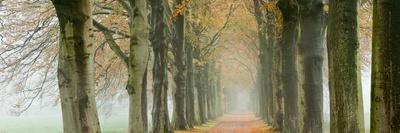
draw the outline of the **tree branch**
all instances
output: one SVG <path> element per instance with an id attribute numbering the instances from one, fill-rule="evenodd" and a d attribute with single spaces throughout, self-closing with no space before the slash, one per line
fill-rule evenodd
<path id="1" fill-rule="evenodd" d="M 115 40 L 112 35 L 113 31 L 110 30 L 106 27 L 98 22 L 94 20 L 93 19 L 93 23 L 96 28 L 102 31 L 103 35 L 104 35 L 107 42 L 112 51 L 127 65 L 128 65 L 128 57 L 121 49 L 115 41 Z"/>

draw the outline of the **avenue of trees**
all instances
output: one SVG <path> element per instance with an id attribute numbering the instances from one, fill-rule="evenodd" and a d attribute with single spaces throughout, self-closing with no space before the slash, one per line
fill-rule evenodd
<path id="1" fill-rule="evenodd" d="M 246 71 L 252 94 L 252 111 L 278 132 L 289 133 L 323 133 L 323 100 L 324 76 L 328 77 L 330 116 L 330 133 L 365 133 L 366 129 L 373 133 L 400 133 L 400 50 L 400 0 L 394 0 L 27 0 L 0 0 L 0 83 L 12 89 L 21 100 L 16 103 L 14 113 L 20 114 L 29 109 L 33 101 L 55 95 L 54 102 L 61 105 L 63 125 L 63 132 L 68 133 L 101 133 L 98 109 L 99 103 L 113 104 L 119 96 L 127 96 L 129 108 L 129 122 L 127 132 L 132 133 L 171 133 L 175 130 L 188 130 L 217 118 L 232 110 L 232 98 L 230 94 L 228 73 L 236 70 L 229 70 L 225 63 L 229 61 L 238 62 Z M 364 62 L 362 49 L 360 36 L 372 36 L 371 108 L 371 128 L 365 127 L 363 99 L 361 81 L 361 71 Z M 372 32 L 362 26 L 370 21 L 358 19 L 372 11 Z M 244 47 L 230 44 L 245 40 L 241 38 L 246 38 Z M 235 54 L 248 58 L 246 59 L 229 58 Z M 252 20 L 240 19 L 249 13 Z M 324 62 L 327 62 L 327 76 L 324 71 Z M 172 111 L 169 97 L 172 91 Z M 230 48 L 237 47 L 241 50 L 235 51 Z M 8 97 L 5 93 L 1 97 Z M 250 25 L 254 28 L 245 28 Z"/>
<path id="2" fill-rule="evenodd" d="M 400 18 L 397 14 L 400 10 L 399 2 L 395 0 L 375 0 L 369 1 L 347 0 L 286 0 L 268 1 L 266 5 L 263 0 L 254 0 L 256 12 L 263 5 L 268 8 L 255 14 L 259 25 L 260 54 L 259 85 L 260 102 L 259 112 L 263 119 L 282 132 L 305 132 L 310 133 L 323 132 L 323 104 L 322 100 L 323 94 L 323 63 L 326 53 L 328 61 L 330 116 L 330 132 L 336 133 L 365 132 L 364 122 L 363 101 L 361 83 L 359 29 L 359 11 L 364 6 L 373 6 L 372 59 L 371 127 L 370 132 L 374 133 L 393 132 L 399 132 L 399 105 L 398 87 L 396 77 L 399 73 L 397 66 L 400 62 L 396 57 L 396 51 L 400 50 L 397 45 L 400 35 L 395 24 Z M 324 45 L 326 36 L 326 48 Z"/>

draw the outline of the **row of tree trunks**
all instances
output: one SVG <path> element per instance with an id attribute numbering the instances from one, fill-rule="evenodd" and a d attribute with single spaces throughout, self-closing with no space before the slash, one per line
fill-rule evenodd
<path id="1" fill-rule="evenodd" d="M 168 84 L 167 71 L 168 44 L 166 40 L 168 30 L 165 20 L 168 3 L 158 0 L 149 0 L 152 10 L 150 19 L 152 31 L 151 37 L 149 37 L 150 26 L 148 20 L 149 15 L 147 7 L 148 4 L 146 0 L 129 0 L 127 1 L 119 1 L 125 8 L 128 13 L 129 28 L 130 36 L 130 47 L 129 56 L 125 55 L 113 39 L 112 33 L 110 33 L 106 27 L 97 22 L 93 21 L 98 29 L 102 30 L 113 50 L 127 65 L 128 69 L 128 80 L 126 88 L 129 96 L 129 127 L 128 132 L 132 133 L 141 132 L 148 132 L 147 125 L 147 102 L 146 98 L 147 70 L 149 62 L 149 38 L 153 46 L 154 55 L 153 72 L 154 81 L 153 85 L 154 97 L 154 103 L 152 112 L 153 116 L 153 124 L 151 132 L 172 132 L 172 127 L 169 123 L 167 99 Z M 64 126 L 64 132 L 73 133 L 94 133 L 101 132 L 98 119 L 94 94 L 93 45 L 90 40 L 90 36 L 92 27 L 91 10 L 91 5 L 89 0 L 82 1 L 73 3 L 54 0 L 53 3 L 56 9 L 60 24 L 60 50 L 58 75 L 63 114 Z M 185 45 L 185 15 L 179 14 L 173 22 L 173 30 L 172 43 L 176 69 L 174 76 L 174 80 L 176 84 L 175 103 L 174 111 L 176 115 L 174 122 L 175 129 L 183 129 L 192 128 L 196 124 L 195 115 L 195 97 L 198 97 L 199 109 L 202 123 L 221 114 L 218 110 L 219 97 L 221 88 L 216 76 L 215 63 L 204 66 L 194 67 L 193 55 L 197 52 L 192 52 L 195 48 L 191 45 Z M 185 2 L 177 0 L 175 4 L 181 4 Z M 198 83 L 194 84 L 194 77 L 198 78 Z M 197 95 L 194 85 L 197 86 Z M 194 69 L 198 69 L 196 74 Z M 200 51 L 196 54 L 200 55 Z"/>
<path id="2" fill-rule="evenodd" d="M 315 1 L 304 0 L 300 1 L 278 1 L 279 12 L 273 7 L 269 6 L 273 1 L 265 3 L 258 0 L 254 0 L 255 12 L 256 19 L 259 27 L 260 53 L 260 61 L 261 67 L 259 79 L 259 109 L 260 115 L 269 123 L 279 130 L 285 132 L 322 132 L 322 77 L 323 43 L 323 4 L 321 0 Z M 305 104 L 304 119 L 302 111 L 298 106 L 305 97 Z M 267 5 L 265 11 L 267 15 L 263 15 L 263 10 L 259 11 L 263 5 Z M 300 89 L 304 89 L 304 97 L 302 93 Z M 305 124 L 301 125 L 301 119 Z"/>
<path id="3" fill-rule="evenodd" d="M 373 11 L 373 34 L 372 67 L 372 90 L 371 101 L 372 105 L 371 110 L 371 133 L 394 133 L 400 131 L 400 72 L 400 54 L 399 56 L 400 48 L 400 1 L 396 0 L 374 0 L 373 3 L 374 8 Z"/>
<path id="4" fill-rule="evenodd" d="M 91 0 L 73 1 L 52 0 L 59 20 L 60 32 L 59 50 L 58 71 L 58 78 L 60 95 L 62 111 L 64 132 L 67 133 L 101 133 L 97 112 L 94 91 L 95 87 L 94 76 L 94 58 L 93 43 L 91 40 L 90 36 L 92 28 L 91 7 Z"/>

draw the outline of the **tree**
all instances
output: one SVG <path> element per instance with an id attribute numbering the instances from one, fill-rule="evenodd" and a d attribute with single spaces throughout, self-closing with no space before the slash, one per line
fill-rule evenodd
<path id="1" fill-rule="evenodd" d="M 158 132 L 168 133 L 173 132 L 169 121 L 168 108 L 167 98 L 168 94 L 168 78 L 167 69 L 168 61 L 167 63 L 168 53 L 168 45 L 166 41 L 167 26 L 165 22 L 165 3 L 161 0 L 151 0 L 150 3 L 152 9 L 151 12 L 151 25 L 152 29 L 151 34 L 151 41 L 154 53 L 153 80 L 153 109 L 152 113 L 153 119 L 152 118 L 153 127 L 151 131 L 153 133 L 160 133 Z"/>
<path id="2" fill-rule="evenodd" d="M 185 116 L 185 110 L 186 110 L 185 106 L 186 76 L 186 59 L 185 54 L 186 56 L 185 49 L 185 13 L 185 0 L 175 0 L 175 11 L 173 14 L 173 31 L 174 31 L 172 39 L 172 50 L 174 57 L 174 63 L 176 71 L 175 71 L 174 75 L 174 79 L 176 87 L 174 98 L 175 102 L 174 113 L 176 113 L 176 116 L 174 118 L 174 128 L 177 129 L 185 129 L 187 128 L 187 124 Z"/>
<path id="3" fill-rule="evenodd" d="M 123 62 L 127 66 L 128 72 L 128 79 L 126 89 L 128 93 L 129 99 L 129 132 L 147 132 L 147 97 L 146 93 L 147 91 L 146 87 L 147 83 L 147 71 L 149 59 L 148 54 L 149 40 L 149 26 L 147 18 L 148 17 L 147 4 L 146 0 L 137 1 L 131 0 L 129 1 L 119 0 L 117 1 L 127 13 L 125 14 L 128 18 L 129 34 L 112 30 L 103 25 L 96 21 L 93 21 L 95 27 L 100 30 L 103 34 L 107 43 L 111 49 Z M 121 48 L 117 43 L 116 40 L 113 36 L 113 34 L 118 34 L 124 38 L 129 38 L 129 56 L 125 54 Z M 107 9 L 107 7 L 101 7 Z"/>
<path id="4" fill-rule="evenodd" d="M 371 99 L 372 103 L 371 112 L 371 133 L 383 133 L 396 132 L 400 131 L 400 107 L 399 103 L 400 99 L 400 84 L 398 81 L 400 78 L 400 55 L 399 57 L 400 47 L 399 45 L 400 41 L 400 2 L 395 0 L 373 0 L 373 35 L 372 68 L 372 94 Z"/>
<path id="5" fill-rule="evenodd" d="M 193 128 L 196 122 L 195 117 L 196 116 L 195 111 L 195 97 L 194 78 L 194 72 L 193 53 L 193 44 L 192 46 L 193 41 L 186 39 L 186 45 L 185 43 L 186 53 L 186 61 L 187 69 L 186 78 L 187 76 L 186 83 L 186 118 L 189 128 Z M 191 32 L 191 28 L 190 24 L 187 25 L 187 31 Z M 190 13 L 191 12 L 187 13 L 190 14 Z"/>
<path id="6" fill-rule="evenodd" d="M 69 133 L 97 133 L 101 132 L 97 113 L 94 91 L 95 84 L 94 83 L 94 64 L 93 43 L 90 38 L 92 28 L 91 7 L 91 0 L 73 1 L 52 0 L 52 2 L 55 8 L 59 20 L 60 30 L 59 52 L 58 77 L 59 87 L 63 119 L 64 132 Z"/>
<path id="7" fill-rule="evenodd" d="M 297 58 L 297 44 L 298 34 L 299 26 L 298 28 L 299 20 L 299 6 L 296 0 L 278 0 L 278 6 L 282 13 L 283 22 L 282 25 L 282 36 L 280 44 L 282 57 L 282 86 L 284 101 L 284 123 L 283 132 L 298 132 L 298 117 L 299 113 L 298 104 L 298 89 Z"/>
<path id="8" fill-rule="evenodd" d="M 358 26 L 357 18 L 358 14 L 357 10 L 358 8 L 358 0 L 330 0 L 329 3 L 328 30 L 327 28 L 327 40 L 329 75 L 329 84 L 331 120 L 331 124 L 330 128 L 332 133 L 338 133 L 347 132 L 362 133 L 364 132 L 363 105 L 361 92 L 360 69 L 358 57 L 359 53 L 359 45 L 357 32 Z"/>
<path id="9" fill-rule="evenodd" d="M 302 68 L 299 77 L 305 80 L 301 84 L 304 91 L 305 104 L 304 102 L 305 113 L 303 121 L 305 126 L 302 128 L 302 132 L 307 133 L 322 132 L 322 126 L 323 118 L 322 120 L 323 102 L 323 78 L 322 71 L 324 56 L 323 36 L 324 36 L 323 27 L 324 17 L 324 13 L 323 9 L 324 5 L 321 0 L 299 0 L 300 7 L 300 29 L 299 52 Z"/>
<path id="10" fill-rule="evenodd" d="M 270 105 L 268 101 L 270 97 L 265 96 L 273 93 L 267 93 L 268 89 L 272 89 L 269 83 L 270 76 L 268 75 L 267 70 L 271 69 L 272 68 L 268 66 L 272 64 L 267 64 L 267 60 L 272 56 L 267 56 L 267 54 L 271 54 L 267 51 L 267 45 L 269 45 L 267 42 L 267 29 L 265 19 L 262 8 L 263 4 L 260 0 L 253 0 L 254 6 L 254 11 L 255 17 L 257 21 L 258 27 L 259 47 L 259 52 L 260 52 L 259 56 L 260 64 L 260 73 L 258 79 L 259 77 L 259 100 L 260 114 L 263 119 L 269 121 L 270 119 L 268 116 L 269 112 L 268 108 Z"/>
<path id="11" fill-rule="evenodd" d="M 142 93 L 143 81 L 142 77 L 147 70 L 146 66 L 147 62 L 148 51 L 149 43 L 149 30 L 148 17 L 147 0 L 129 0 L 129 3 L 132 9 L 128 10 L 129 14 L 129 20 L 130 42 L 130 48 L 128 61 L 128 77 L 127 90 L 129 97 L 129 133 L 140 133 L 145 131 L 143 124 L 142 111 L 142 101 L 141 97 Z"/>

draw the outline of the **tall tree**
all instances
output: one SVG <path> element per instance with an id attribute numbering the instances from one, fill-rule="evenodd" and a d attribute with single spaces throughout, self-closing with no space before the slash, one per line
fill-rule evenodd
<path id="1" fill-rule="evenodd" d="M 260 74 L 258 74 L 259 88 L 258 87 L 259 93 L 259 109 L 260 115 L 264 120 L 268 120 L 267 113 L 268 115 L 269 111 L 267 108 L 269 106 L 265 103 L 267 102 L 269 97 L 267 97 L 266 89 L 269 89 L 266 84 L 268 76 L 266 73 L 266 69 L 268 69 L 271 67 L 266 67 L 270 64 L 267 64 L 267 58 L 266 54 L 267 44 L 267 30 L 265 22 L 265 17 L 263 13 L 262 7 L 263 5 L 262 1 L 258 0 L 253 0 L 254 8 L 254 12 L 257 23 L 258 29 L 259 45 L 259 49 L 260 55 L 259 53 L 260 69 Z"/>
<path id="2" fill-rule="evenodd" d="M 145 73 L 147 71 L 146 66 L 148 57 L 149 37 L 148 11 L 147 6 L 147 0 L 129 0 L 129 4 L 132 8 L 129 12 L 129 19 L 130 41 L 130 48 L 128 62 L 128 78 L 127 89 L 129 97 L 129 128 L 128 132 L 133 133 L 139 133 L 144 132 L 143 120 L 142 115 L 142 101 L 141 97 L 142 93 L 143 81 L 142 77 Z"/>
<path id="3" fill-rule="evenodd" d="M 174 128 L 177 129 L 185 129 L 187 128 L 187 124 L 185 116 L 185 102 L 186 80 L 186 64 L 185 55 L 186 57 L 185 50 L 185 10 L 185 0 L 175 0 L 175 12 L 173 15 L 173 31 L 174 31 L 173 35 L 172 44 L 173 49 L 172 51 L 174 55 L 174 63 L 176 71 L 175 71 L 174 75 L 174 79 L 176 87 L 174 98 L 175 101 L 174 112 L 176 115 L 174 118 Z"/>
<path id="4" fill-rule="evenodd" d="M 167 69 L 168 61 L 167 63 L 168 53 L 168 45 L 166 41 L 167 26 L 165 22 L 166 11 L 165 6 L 166 3 L 163 2 L 163 0 L 150 0 L 151 10 L 151 28 L 152 26 L 151 39 L 154 53 L 153 74 L 153 109 L 152 113 L 153 119 L 152 118 L 153 127 L 151 131 L 153 133 L 168 133 L 173 132 L 169 121 L 168 108 L 167 98 L 168 94 L 168 73 Z"/>
<path id="5" fill-rule="evenodd" d="M 204 71 L 203 73 L 204 66 L 198 63 L 196 63 L 195 68 L 195 86 L 197 90 L 198 94 L 197 99 L 198 97 L 198 104 L 199 110 L 200 122 L 201 124 L 205 124 L 207 121 L 206 103 L 205 92 L 205 88 L 203 85 L 205 79 L 204 78 Z M 200 50 L 199 46 L 195 46 L 197 47 L 194 47 L 194 60 L 195 58 L 198 62 L 202 61 L 200 57 Z M 196 28 L 195 32 L 198 33 L 197 29 Z"/>
<path id="6" fill-rule="evenodd" d="M 64 133 L 97 133 L 101 132 L 97 112 L 94 91 L 95 87 L 94 80 L 94 58 L 93 44 L 90 38 L 92 26 L 91 9 L 91 0 L 70 1 L 54 0 L 52 2 L 56 10 L 59 21 L 60 31 L 59 50 L 58 73 L 58 79 L 63 119 Z"/>
<path id="7" fill-rule="evenodd" d="M 274 116 L 274 111 L 276 108 L 274 105 L 274 99 L 275 101 L 274 94 L 278 91 L 277 87 L 273 87 L 273 70 L 278 66 L 274 66 L 274 51 L 275 53 L 274 45 L 278 43 L 277 36 L 278 30 L 280 27 L 276 25 L 280 25 L 274 23 L 280 23 L 282 22 L 278 20 L 281 16 L 280 12 L 276 4 L 271 5 L 273 6 L 267 6 L 273 4 L 271 3 L 276 3 L 276 0 L 274 1 L 271 0 L 263 5 L 267 7 L 265 17 L 266 19 L 264 23 L 266 23 L 265 27 L 266 31 L 266 44 L 264 52 L 266 59 L 264 67 L 265 79 L 266 83 L 265 84 L 267 96 L 267 106 L 268 104 L 267 111 L 268 121 L 271 125 L 275 122 L 273 118 Z M 282 58 L 278 58 L 279 60 Z"/>
<path id="8" fill-rule="evenodd" d="M 150 58 L 148 57 L 149 53 L 147 49 L 148 49 L 149 43 L 148 39 L 149 33 L 149 28 L 148 23 L 146 19 L 148 15 L 147 8 L 136 8 L 137 5 L 147 5 L 147 1 L 132 1 L 118 0 L 117 2 L 128 12 L 126 16 L 128 17 L 129 25 L 129 34 L 112 30 L 94 20 L 93 22 L 94 26 L 102 32 L 104 36 L 106 41 L 111 49 L 124 63 L 128 69 L 128 82 L 126 88 L 130 99 L 129 102 L 130 106 L 129 113 L 129 133 L 134 131 L 130 129 L 133 129 L 141 125 L 143 126 L 137 130 L 147 132 L 148 128 L 147 109 L 147 70 Z M 129 38 L 130 48 L 129 55 L 126 55 L 121 48 L 117 43 L 115 38 L 113 38 L 113 34 L 118 34 L 126 38 Z M 141 117 L 135 117 L 139 114 L 141 114 Z M 135 99 L 140 97 L 140 99 Z M 139 14 L 141 15 L 134 15 Z"/>
<path id="9" fill-rule="evenodd" d="M 399 56 L 400 48 L 400 1 L 396 0 L 373 0 L 373 40 L 372 63 L 372 92 L 371 99 L 372 103 L 371 112 L 371 133 L 387 133 L 400 131 L 400 81 L 399 83 L 400 75 L 400 54 Z"/>
<path id="10" fill-rule="evenodd" d="M 186 118 L 189 128 L 193 128 L 195 123 L 195 96 L 194 91 L 195 93 L 194 82 L 194 72 L 193 53 L 193 49 L 192 42 L 188 40 L 186 40 L 186 46 L 185 44 L 186 50 L 186 60 L 187 70 L 186 77 L 187 75 L 186 83 L 187 81 L 186 88 Z M 186 26 L 189 27 L 191 26 Z"/>
<path id="11" fill-rule="evenodd" d="M 299 50 L 301 63 L 302 67 L 300 75 L 303 80 L 301 84 L 304 91 L 305 104 L 304 102 L 305 113 L 303 121 L 305 126 L 302 128 L 302 132 L 307 133 L 322 132 L 322 126 L 323 97 L 323 84 L 322 77 L 323 79 L 322 71 L 324 55 L 323 37 L 324 35 L 323 31 L 324 26 L 323 25 L 324 13 L 323 9 L 324 5 L 321 0 L 299 0 L 300 8 L 300 26 L 301 34 L 300 32 Z"/>
<path id="12" fill-rule="evenodd" d="M 297 45 L 299 22 L 299 6 L 296 0 L 278 0 L 278 6 L 282 13 L 283 22 L 282 25 L 282 36 L 280 44 L 282 57 L 282 85 L 284 101 L 284 125 L 283 132 L 287 132 L 289 133 L 294 132 L 298 132 L 298 118 L 299 113 L 298 104 L 298 85 L 297 62 Z"/>
<path id="13" fill-rule="evenodd" d="M 364 132 L 363 106 L 361 89 L 359 58 L 358 27 L 357 16 L 358 18 L 358 0 L 329 0 L 329 14 L 328 19 L 327 40 L 328 61 L 329 71 L 329 83 L 331 122 L 331 133 L 341 133 L 345 132 L 362 133 Z"/>

